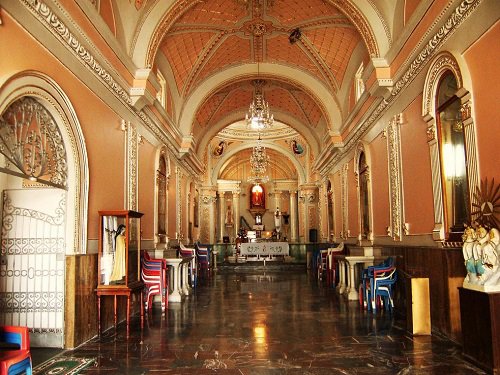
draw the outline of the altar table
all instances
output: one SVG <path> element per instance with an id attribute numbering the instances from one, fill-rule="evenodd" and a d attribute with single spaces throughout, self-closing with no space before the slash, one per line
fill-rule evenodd
<path id="1" fill-rule="evenodd" d="M 247 243 L 241 243 L 240 248 L 240 255 L 251 256 L 255 256 L 259 257 L 263 256 L 267 257 L 272 256 L 289 256 L 289 246 L 288 242 L 249 242 Z"/>

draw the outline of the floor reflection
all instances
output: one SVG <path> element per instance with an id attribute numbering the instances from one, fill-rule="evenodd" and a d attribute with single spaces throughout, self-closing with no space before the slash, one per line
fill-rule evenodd
<path id="1" fill-rule="evenodd" d="M 348 302 L 336 295 L 334 291 L 303 271 L 291 270 L 274 272 L 258 270 L 257 272 L 218 272 L 209 280 L 200 280 L 196 291 L 181 303 L 170 303 L 167 316 L 162 315 L 158 305 L 148 316 L 142 331 L 138 317 L 133 318 L 130 339 L 126 339 L 125 326 L 120 325 L 117 331 L 109 330 L 101 337 L 63 355 L 97 358 L 96 366 L 83 369 L 82 374 L 118 373 L 129 374 L 194 374 L 211 373 L 222 370 L 226 373 L 243 374 L 464 374 L 483 373 L 462 358 L 459 347 L 447 340 L 435 335 L 431 337 L 413 337 L 405 331 L 403 322 L 385 312 L 369 313 L 359 308 L 357 302 Z"/>

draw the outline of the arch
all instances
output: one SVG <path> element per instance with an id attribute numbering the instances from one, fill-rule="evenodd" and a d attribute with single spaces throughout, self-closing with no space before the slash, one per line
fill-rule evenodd
<path id="1" fill-rule="evenodd" d="M 161 243 L 166 243 L 168 223 L 168 196 L 167 192 L 169 168 L 169 162 L 167 149 L 165 146 L 161 146 L 156 150 L 155 167 L 156 174 L 155 179 L 155 190 L 154 211 L 155 245 Z"/>
<path id="2" fill-rule="evenodd" d="M 153 61 L 161 39 L 156 36 L 160 31 L 162 38 L 166 30 L 163 30 L 168 13 L 175 1 L 176 0 L 164 0 L 157 2 L 145 12 L 137 27 L 138 32 L 135 34 L 130 47 L 130 55 L 134 63 L 139 67 L 153 67 Z M 197 4 L 194 0 L 192 3 Z M 153 55 L 151 55 L 152 51 L 154 51 Z"/>
<path id="3" fill-rule="evenodd" d="M 265 63 L 259 65 L 260 73 L 260 77 L 271 77 L 277 80 L 282 80 L 290 84 L 300 87 L 309 93 L 318 103 L 320 107 L 324 109 L 324 115 L 329 131 L 335 133 L 339 133 L 342 122 L 342 115 L 341 108 L 335 95 L 321 82 L 307 73 L 293 67 L 274 64 Z M 247 79 L 251 76 L 256 75 L 256 64 L 247 64 L 239 66 L 233 67 L 226 69 L 211 76 L 192 91 L 182 107 L 179 119 L 179 129 L 182 134 L 187 135 L 191 133 L 192 126 L 195 122 L 196 112 L 206 99 L 218 89 L 227 85 L 240 79 Z"/>
<path id="4" fill-rule="evenodd" d="M 423 94 L 422 115 L 424 118 L 428 116 L 434 117 L 436 111 L 435 94 L 437 91 L 439 83 L 442 77 L 447 71 L 451 71 L 454 75 L 456 79 L 458 88 L 462 88 L 463 84 L 461 71 L 458 62 L 450 52 L 444 52 L 437 55 L 431 63 L 425 79 Z"/>
<path id="5" fill-rule="evenodd" d="M 290 115 L 278 116 L 284 120 L 284 121 L 275 120 L 275 124 L 278 122 L 288 126 L 294 130 L 306 140 L 313 155 L 320 155 L 320 143 L 319 135 L 313 131 L 301 122 L 300 122 Z M 228 126 L 236 122 L 241 121 L 241 113 L 237 115 L 234 113 L 227 116 L 220 121 L 205 129 L 202 140 L 201 138 L 196 145 L 196 152 L 199 158 L 201 159 L 208 146 L 214 137 L 222 130 Z M 280 135 L 281 138 L 293 137 L 293 135 Z M 279 112 L 273 111 L 274 115 L 281 113 Z"/>
<path id="6" fill-rule="evenodd" d="M 371 57 L 380 57 L 385 55 L 388 51 L 391 45 L 391 37 L 390 32 L 386 23 L 383 19 L 380 13 L 371 0 L 356 0 L 355 3 L 351 0 L 329 0 L 328 2 L 337 7 L 354 25 L 363 39 Z"/>
<path id="7" fill-rule="evenodd" d="M 221 168 L 225 165 L 226 161 L 239 152 L 245 149 L 252 148 L 247 144 L 242 144 L 227 151 L 222 158 L 221 157 L 213 167 L 212 172 L 210 178 L 210 184 L 214 186 L 217 184 L 218 175 L 219 175 Z M 277 151 L 285 155 L 292 163 L 295 167 L 298 173 L 299 181 L 299 185 L 306 182 L 306 174 L 301 164 L 300 164 L 289 150 L 278 146 L 272 143 L 266 143 L 265 140 L 261 144 L 268 149 L 272 149 Z"/>
<path id="8" fill-rule="evenodd" d="M 373 241 L 373 218 L 372 197 L 371 174 L 371 158 L 369 152 L 368 153 L 369 147 L 363 142 L 359 142 L 355 151 L 354 164 L 354 171 L 356 178 L 358 210 L 358 229 L 359 231 L 358 240 L 361 246 L 364 241 Z"/>
<path id="9" fill-rule="evenodd" d="M 175 2 L 172 0 L 167 0 L 158 2 L 150 8 L 141 20 L 138 30 L 131 44 L 130 54 L 136 66 L 149 67 L 153 66 L 154 60 L 160 44 L 173 23 L 184 13 L 191 7 L 196 5 L 199 1 L 185 2 Z M 341 11 L 354 25 L 360 34 L 371 56 L 376 57 L 385 56 L 391 45 L 391 38 L 389 29 L 376 7 L 368 0 L 357 0 L 355 5 L 352 0 L 329 0 L 329 3 Z"/>
<path id="10" fill-rule="evenodd" d="M 464 133 L 466 162 L 466 171 L 468 190 L 469 205 L 475 204 L 477 199 L 473 194 L 475 187 L 479 185 L 478 153 L 475 128 L 473 118 L 471 98 L 471 94 L 464 86 L 464 78 L 470 85 L 470 77 L 465 63 L 460 59 L 461 65 L 453 54 L 447 51 L 443 51 L 432 60 L 427 73 L 424 85 L 422 109 L 422 115 L 427 124 L 427 135 L 431 164 L 432 176 L 434 212 L 434 220 L 433 239 L 437 241 L 447 240 L 447 231 L 445 227 L 445 209 L 443 177 L 441 147 L 438 133 L 436 114 L 438 109 L 436 99 L 440 83 L 444 76 L 450 73 L 454 76 L 457 88 L 455 94 L 460 102 L 460 115 Z"/>
<path id="11" fill-rule="evenodd" d="M 89 181 L 88 160 L 85 142 L 79 121 L 75 111 L 69 99 L 57 83 L 43 73 L 32 71 L 24 71 L 11 76 L 0 88 L 0 114 L 14 102 L 25 96 L 33 97 L 48 110 L 58 125 L 66 150 L 68 168 L 67 185 L 67 191 L 68 197 L 67 201 L 66 246 L 66 254 L 86 253 L 87 245 L 87 229 Z"/>

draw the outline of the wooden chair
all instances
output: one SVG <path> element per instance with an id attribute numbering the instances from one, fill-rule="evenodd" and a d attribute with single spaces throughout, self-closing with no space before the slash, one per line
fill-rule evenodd
<path id="1" fill-rule="evenodd" d="M 0 326 L 0 343 L 9 347 L 4 350 L 0 351 L 0 375 L 13 375 L 26 373 L 28 375 L 32 375 L 32 365 L 30 349 L 29 333 L 27 327 L 9 326 Z M 9 348 L 11 344 L 14 348 Z"/>
<path id="2" fill-rule="evenodd" d="M 154 295 L 161 295 L 161 304 L 162 312 L 165 312 L 168 305 L 168 286 L 167 267 L 164 259 L 152 259 L 146 251 L 144 251 L 142 257 L 141 277 L 144 284 L 144 302 L 146 311 L 152 307 L 152 300 Z"/>

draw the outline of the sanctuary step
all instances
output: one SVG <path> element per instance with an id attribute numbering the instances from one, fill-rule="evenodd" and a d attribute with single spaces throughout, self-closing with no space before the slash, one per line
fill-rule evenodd
<path id="1" fill-rule="evenodd" d="M 258 271 L 256 272 L 265 271 L 293 271 L 300 270 L 307 271 L 306 263 L 291 263 L 280 261 L 275 261 L 263 263 L 263 261 L 247 261 L 244 263 L 235 263 L 223 262 L 222 264 L 218 264 L 218 272 L 234 272 L 247 271 L 251 272 Z"/>

